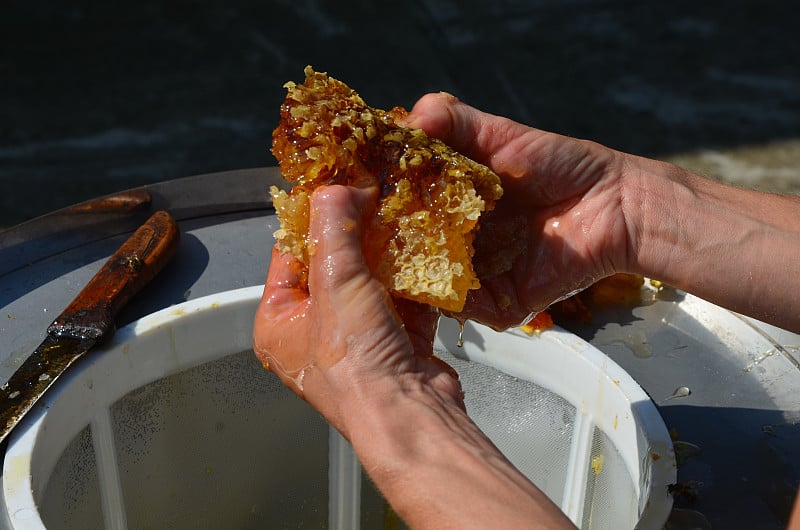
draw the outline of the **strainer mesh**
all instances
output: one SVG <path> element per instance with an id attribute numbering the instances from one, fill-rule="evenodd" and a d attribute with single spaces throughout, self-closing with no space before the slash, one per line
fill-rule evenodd
<path id="1" fill-rule="evenodd" d="M 328 468 L 328 425 L 313 409 L 285 388 L 273 374 L 264 370 L 250 350 L 197 366 L 146 385 L 127 394 L 112 406 L 118 462 L 121 476 L 129 528 L 322 528 L 327 521 L 328 484 L 324 478 Z"/>
<path id="2" fill-rule="evenodd" d="M 436 353 L 458 371 L 464 391 L 468 413 L 512 463 L 536 483 L 548 497 L 558 504 L 562 503 L 575 414 L 575 408 L 562 397 L 535 384 L 509 375 L 485 365 L 459 359 L 447 352 L 442 351 Z"/>
<path id="3" fill-rule="evenodd" d="M 48 528 L 57 528 L 65 530 L 90 530 L 103 528 L 103 516 L 100 503 L 96 502 L 100 494 L 99 482 L 97 476 L 97 467 L 90 428 L 87 426 L 69 443 L 57 462 L 38 502 L 43 523 Z"/>
<path id="4" fill-rule="evenodd" d="M 595 428 L 590 453 L 590 464 L 586 479 L 587 488 L 583 512 L 582 529 L 614 529 L 633 528 L 638 519 L 638 502 L 632 479 L 618 450 L 601 430 Z"/>
<path id="5" fill-rule="evenodd" d="M 571 456 L 570 452 L 576 429 L 576 408 L 561 396 L 529 381 L 514 377 L 486 365 L 457 358 L 447 351 L 437 351 L 437 355 L 450 364 L 458 371 L 465 394 L 468 413 L 504 454 L 552 500 L 561 507 L 566 506 L 565 491 L 585 491 L 582 514 L 576 513 L 581 529 L 633 528 L 638 518 L 637 497 L 631 477 L 616 447 L 602 431 L 589 425 L 592 435 L 591 449 Z M 567 474 L 571 458 L 588 461 L 588 472 L 577 488 L 567 488 Z"/>

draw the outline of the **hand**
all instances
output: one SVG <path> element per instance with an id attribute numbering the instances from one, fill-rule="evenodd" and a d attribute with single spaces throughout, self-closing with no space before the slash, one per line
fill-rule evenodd
<path id="1" fill-rule="evenodd" d="M 800 333 L 800 298 L 796 296 L 798 281 L 799 226 L 800 200 L 795 196 L 764 193 L 721 184 L 668 163 L 614 151 L 595 143 L 544 132 L 475 110 L 447 94 L 429 94 L 419 100 L 405 121 L 408 126 L 421 128 L 477 161 L 486 164 L 501 177 L 505 193 L 492 213 L 481 218 L 482 226 L 523 221 L 527 247 L 507 273 L 482 281 L 482 289 L 470 292 L 462 317 L 471 318 L 500 329 L 520 323 L 531 312 L 538 311 L 603 277 L 618 272 L 629 272 L 657 279 L 738 312 Z"/>
<path id="2" fill-rule="evenodd" d="M 446 364 L 432 356 L 431 346 L 438 316 L 431 308 L 406 301 L 393 301 L 385 289 L 371 274 L 364 262 L 361 231 L 363 216 L 373 215 L 376 190 L 330 186 L 317 190 L 311 197 L 310 236 L 315 245 L 309 266 L 308 285 L 301 284 L 297 263 L 292 257 L 273 252 L 264 293 L 255 319 L 254 350 L 262 363 L 277 374 L 285 384 L 307 400 L 347 437 L 349 432 L 347 421 L 360 416 L 343 409 L 368 402 L 379 402 L 381 395 L 396 391 L 397 385 L 419 385 L 463 406 L 460 386 L 454 371 Z"/>
<path id="3" fill-rule="evenodd" d="M 499 452 L 466 414 L 457 375 L 448 365 L 432 356 L 431 346 L 438 313 L 428 307 L 390 298 L 384 286 L 371 275 L 363 258 L 361 229 L 365 218 L 373 214 L 376 190 L 331 186 L 316 190 L 311 198 L 310 236 L 314 244 L 306 285 L 302 284 L 295 259 L 273 252 L 264 294 L 255 319 L 254 348 L 257 357 L 289 386 L 325 416 L 352 444 L 364 468 L 403 519 L 414 528 L 574 528 L 558 508 Z"/>
<path id="4" fill-rule="evenodd" d="M 470 293 L 462 316 L 480 321 L 499 329 L 522 323 L 531 313 L 544 309 L 553 302 L 625 268 L 632 237 L 626 218 L 626 197 L 623 191 L 623 155 L 600 145 L 541 131 L 474 109 L 446 93 L 424 95 L 408 115 L 406 125 L 424 130 L 469 157 L 488 166 L 500 176 L 504 187 L 504 195 L 493 212 L 482 217 L 482 227 L 494 224 L 518 225 L 529 235 L 523 240 L 527 247 L 508 272 L 497 277 L 481 280 L 482 288 Z"/>

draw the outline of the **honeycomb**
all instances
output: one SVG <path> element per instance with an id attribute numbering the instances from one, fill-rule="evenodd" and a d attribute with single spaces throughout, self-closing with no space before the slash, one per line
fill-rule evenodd
<path id="1" fill-rule="evenodd" d="M 305 83 L 286 82 L 287 96 L 280 109 L 281 119 L 273 134 L 272 151 L 279 163 L 284 178 L 294 186 L 288 192 L 274 187 L 269 190 L 281 225 L 275 234 L 279 251 L 292 254 L 305 266 L 309 263 L 308 202 L 311 192 L 319 186 L 334 184 L 377 187 L 379 191 L 375 213 L 364 230 L 365 256 L 374 273 L 393 295 L 428 304 L 452 312 L 462 311 L 468 291 L 481 286 L 471 261 L 475 252 L 473 243 L 481 214 L 493 209 L 502 192 L 499 178 L 491 170 L 459 154 L 440 141 L 429 137 L 421 130 L 401 127 L 395 123 L 408 114 L 399 106 L 387 111 L 368 106 L 358 94 L 344 83 L 314 70 L 310 66 L 305 69 Z"/>

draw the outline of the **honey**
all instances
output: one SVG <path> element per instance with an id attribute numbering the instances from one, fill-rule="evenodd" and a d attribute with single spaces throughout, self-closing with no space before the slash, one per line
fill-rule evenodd
<path id="1" fill-rule="evenodd" d="M 502 192 L 499 178 L 490 170 L 456 152 L 439 140 L 429 137 L 421 130 L 402 127 L 396 123 L 408 114 L 400 106 L 387 111 L 368 106 L 358 94 L 344 83 L 314 70 L 309 66 L 305 70 L 304 84 L 286 83 L 287 96 L 281 107 L 281 120 L 273 135 L 272 152 L 278 160 L 282 174 L 294 187 L 288 192 L 273 187 L 270 191 L 280 225 L 275 235 L 279 251 L 291 254 L 307 267 L 309 260 L 308 230 L 309 196 L 316 187 L 331 184 L 378 187 L 379 192 L 375 213 L 365 230 L 365 255 L 374 273 L 393 295 L 428 304 L 452 312 L 462 311 L 468 291 L 481 286 L 472 262 L 475 251 L 473 244 L 481 215 L 493 209 Z"/>

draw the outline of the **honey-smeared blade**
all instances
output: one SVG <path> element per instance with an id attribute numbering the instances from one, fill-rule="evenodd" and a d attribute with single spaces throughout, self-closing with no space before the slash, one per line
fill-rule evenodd
<path id="1" fill-rule="evenodd" d="M 492 209 L 503 193 L 499 178 L 488 168 L 459 154 L 440 141 L 429 137 L 421 130 L 401 127 L 396 124 L 407 112 L 398 106 L 388 112 L 368 106 L 358 94 L 342 82 L 306 67 L 304 84 L 286 83 L 288 94 L 281 108 L 281 120 L 274 132 L 272 150 L 287 181 L 296 184 L 288 193 L 273 187 L 270 192 L 281 227 L 275 234 L 280 252 L 293 254 L 302 264 L 308 265 L 308 198 L 316 187 L 329 184 L 377 186 L 380 191 L 373 218 L 364 236 L 366 256 L 376 275 L 394 295 L 455 312 L 462 311 L 467 292 L 480 286 L 472 264 L 473 243 L 481 214 Z"/>

